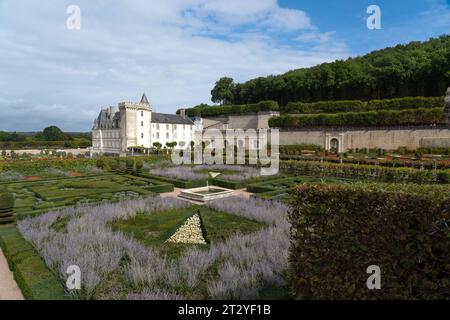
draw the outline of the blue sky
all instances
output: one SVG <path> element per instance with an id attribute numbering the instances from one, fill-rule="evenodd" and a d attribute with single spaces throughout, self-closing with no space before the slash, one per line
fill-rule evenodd
<path id="1" fill-rule="evenodd" d="M 136 101 L 145 90 L 155 111 L 172 113 L 179 108 L 209 101 L 211 89 L 218 78 L 228 75 L 240 82 L 259 76 L 283 73 L 289 70 L 358 55 L 386 47 L 450 33 L 450 2 L 442 0 L 375 1 L 357 0 L 307 0 L 152 0 L 40 0 L 0 0 L 0 130 L 35 131 L 50 125 L 57 125 L 66 131 L 88 131 L 100 108 L 126 101 Z M 371 3 L 381 7 L 382 30 L 370 30 L 366 28 L 367 8 Z M 78 5 L 81 10 L 81 30 L 68 30 L 66 26 L 68 5 Z"/>

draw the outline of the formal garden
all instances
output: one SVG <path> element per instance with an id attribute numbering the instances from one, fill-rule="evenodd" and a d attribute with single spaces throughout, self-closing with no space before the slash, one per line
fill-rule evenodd
<path id="1" fill-rule="evenodd" d="M 245 165 L 218 165 L 174 166 L 165 154 L 145 157 L 80 159 L 15 160 L 0 163 L 0 244 L 22 292 L 27 299 L 272 299 L 348 297 L 373 298 L 381 297 L 420 298 L 444 297 L 450 289 L 448 263 L 448 186 L 450 182 L 448 169 L 435 167 L 397 166 L 304 160 L 281 160 L 279 174 L 272 176 L 260 176 L 258 167 Z M 386 263 L 400 262 L 401 266 L 384 269 L 393 285 L 378 295 L 370 295 L 358 286 L 367 273 L 353 266 L 343 273 L 339 266 L 349 264 L 359 254 L 365 263 L 375 263 L 378 255 Z M 213 200 L 203 204 L 186 201 L 166 193 L 209 185 L 248 192 L 250 198 L 236 197 Z M 82 290 L 69 290 L 64 287 L 69 265 L 78 265 L 82 271 Z M 327 228 L 321 215 L 341 229 Z M 328 281 L 327 273 L 338 275 L 336 279 Z M 335 253 L 332 258 L 326 253 L 332 246 Z M 330 235 L 324 238 L 312 232 L 319 227 L 319 234 Z M 405 258 L 397 255 L 402 251 L 409 253 Z M 412 265 L 425 273 L 413 272 Z M 433 279 L 435 286 L 429 285 L 426 279 Z M 351 282 L 349 286 L 343 285 L 344 278 Z M 414 233 L 425 240 L 414 240 Z M 361 228 L 369 220 L 373 225 Z M 351 243 L 359 244 L 349 250 Z"/>

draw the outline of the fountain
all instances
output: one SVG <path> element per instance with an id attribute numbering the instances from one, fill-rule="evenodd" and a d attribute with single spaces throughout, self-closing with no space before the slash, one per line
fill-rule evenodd
<path id="1" fill-rule="evenodd" d="M 183 190 L 180 194 L 179 197 L 185 198 L 191 200 L 202 202 L 218 199 L 231 196 L 234 192 L 233 190 L 220 187 L 216 186 L 210 186 L 207 179 L 205 187 L 201 187 Z M 209 175 L 213 178 L 217 177 L 221 173 L 213 172 L 209 172 Z"/>

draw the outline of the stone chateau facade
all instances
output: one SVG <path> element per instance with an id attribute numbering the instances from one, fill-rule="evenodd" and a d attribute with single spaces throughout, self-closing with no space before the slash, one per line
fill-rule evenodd
<path id="1" fill-rule="evenodd" d="M 101 110 L 99 115 L 94 121 L 92 132 L 92 149 L 93 153 L 104 154 L 124 154 L 134 147 L 135 148 L 139 147 L 148 149 L 154 147 L 152 143 L 159 142 L 163 149 L 168 142 L 177 142 L 177 148 L 183 148 L 189 146 L 190 142 L 193 141 L 196 124 L 190 119 L 181 115 L 159 113 L 153 112 L 152 107 L 144 93 L 139 103 L 125 102 L 119 103 L 118 110 L 113 106 Z"/>

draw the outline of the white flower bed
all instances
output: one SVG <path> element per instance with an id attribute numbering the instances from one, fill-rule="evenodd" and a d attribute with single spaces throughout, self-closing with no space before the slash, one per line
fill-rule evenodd
<path id="1" fill-rule="evenodd" d="M 178 227 L 177 231 L 166 241 L 172 243 L 195 244 L 206 244 L 201 228 L 201 221 L 199 215 L 195 213 L 195 215 L 187 219 L 185 223 L 179 228 Z"/>

